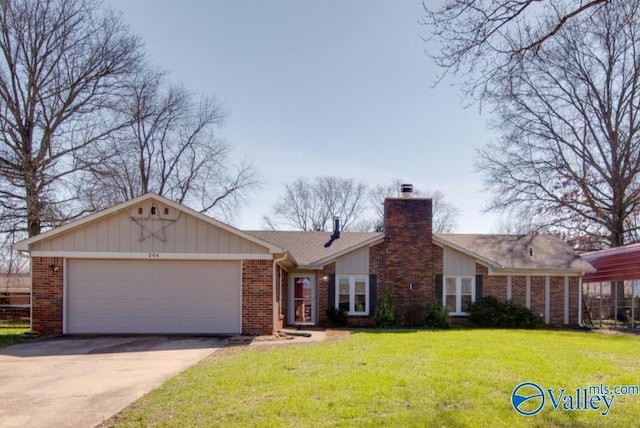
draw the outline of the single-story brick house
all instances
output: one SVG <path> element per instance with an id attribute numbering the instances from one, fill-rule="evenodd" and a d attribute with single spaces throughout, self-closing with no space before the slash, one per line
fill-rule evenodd
<path id="1" fill-rule="evenodd" d="M 30 254 L 32 261 L 32 330 L 45 334 L 173 333 L 178 334 L 269 334 L 286 325 L 318 325 L 327 320 L 326 309 L 333 307 L 347 311 L 349 324 L 357 326 L 373 325 L 374 307 L 386 289 L 391 289 L 401 316 L 406 320 L 429 303 L 439 299 L 454 316 L 465 316 L 466 303 L 488 294 L 526 304 L 549 325 L 574 326 L 581 323 L 581 277 L 594 269 L 561 240 L 550 236 L 536 235 L 523 236 L 432 234 L 432 204 L 430 199 L 396 198 L 385 200 L 384 233 L 344 232 L 330 247 L 324 247 L 332 232 L 242 231 L 159 196 L 149 193 L 15 244 L 16 249 Z"/>

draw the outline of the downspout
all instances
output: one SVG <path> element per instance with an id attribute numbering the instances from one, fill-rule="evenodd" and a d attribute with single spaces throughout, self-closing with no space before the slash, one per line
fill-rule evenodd
<path id="1" fill-rule="evenodd" d="M 276 269 L 279 262 L 286 260 L 287 256 L 286 250 L 284 254 L 281 258 L 273 259 L 273 264 L 272 273 L 273 277 L 272 282 L 272 333 L 274 336 L 277 330 L 276 326 L 278 319 L 278 310 L 276 310 L 277 305 L 276 294 L 277 296 L 276 289 L 277 285 L 276 284 L 277 278 Z"/>

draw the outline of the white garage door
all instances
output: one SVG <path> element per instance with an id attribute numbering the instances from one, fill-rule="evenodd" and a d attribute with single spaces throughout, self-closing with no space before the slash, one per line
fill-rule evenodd
<path id="1" fill-rule="evenodd" d="M 67 333 L 173 333 L 236 334 L 241 332 L 241 262 L 133 261 L 69 260 L 67 267 L 66 311 L 67 319 Z"/>

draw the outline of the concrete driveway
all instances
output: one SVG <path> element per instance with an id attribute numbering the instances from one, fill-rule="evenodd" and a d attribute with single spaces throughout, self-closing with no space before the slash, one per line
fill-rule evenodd
<path id="1" fill-rule="evenodd" d="M 176 337 L 147 336 L 143 337 L 84 337 L 47 339 L 0 348 L 0 427 L 93 427 L 120 411 L 129 404 L 160 385 L 167 379 L 193 365 L 224 345 L 222 340 L 208 337 Z"/>

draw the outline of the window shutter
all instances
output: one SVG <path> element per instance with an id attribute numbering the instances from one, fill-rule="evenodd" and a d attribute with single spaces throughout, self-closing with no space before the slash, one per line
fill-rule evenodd
<path id="1" fill-rule="evenodd" d="M 371 273 L 369 276 L 369 315 L 374 315 L 376 307 L 377 301 L 377 296 L 376 275 Z"/>
<path id="2" fill-rule="evenodd" d="M 475 293 L 475 297 L 476 301 L 482 298 L 483 286 L 483 276 L 481 275 L 476 275 L 475 288 L 476 288 Z"/>
<path id="3" fill-rule="evenodd" d="M 437 274 L 435 280 L 436 278 L 436 298 L 438 302 L 442 304 L 443 300 L 443 275 L 441 274 Z"/>
<path id="4" fill-rule="evenodd" d="M 331 274 L 329 275 L 328 286 L 328 303 L 327 307 L 328 309 L 332 309 L 336 308 L 335 297 L 335 288 L 336 278 L 335 274 Z"/>

